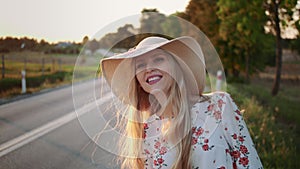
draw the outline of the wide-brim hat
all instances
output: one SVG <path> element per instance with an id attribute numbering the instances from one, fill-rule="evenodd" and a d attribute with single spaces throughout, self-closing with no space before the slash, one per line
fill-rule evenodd
<path id="1" fill-rule="evenodd" d="M 132 62 L 133 58 L 144 55 L 145 54 L 156 49 L 162 49 L 172 54 L 181 67 L 188 89 L 195 95 L 201 95 L 204 89 L 206 73 L 205 72 L 205 63 L 203 53 L 201 48 L 197 41 L 191 37 L 186 36 L 180 37 L 170 40 L 160 37 L 152 36 L 144 39 L 134 48 L 124 53 L 118 54 L 111 57 L 102 59 L 100 64 L 102 73 L 107 82 L 110 86 L 114 94 L 122 101 L 130 104 L 132 98 L 130 97 L 131 93 L 131 86 L 136 82 L 132 80 L 135 78 L 135 67 Z"/>

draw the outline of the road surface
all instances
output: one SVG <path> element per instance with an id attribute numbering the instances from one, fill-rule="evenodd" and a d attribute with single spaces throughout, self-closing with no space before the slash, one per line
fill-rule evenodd
<path id="1" fill-rule="evenodd" d="M 88 122 L 90 126 L 104 126 L 103 121 L 98 121 L 94 114 L 101 113 L 103 104 L 109 104 L 111 101 L 108 92 L 102 96 L 97 88 L 101 80 L 77 83 L 74 87 L 72 96 L 72 86 L 62 88 L 10 103 L 6 104 L 0 106 L 0 169 L 83 169 L 81 168 L 90 169 L 101 169 L 120 168 L 116 163 L 117 156 L 96 145 L 90 138 L 85 127 L 82 123 Z M 94 101 L 98 99 L 97 104 Z"/>

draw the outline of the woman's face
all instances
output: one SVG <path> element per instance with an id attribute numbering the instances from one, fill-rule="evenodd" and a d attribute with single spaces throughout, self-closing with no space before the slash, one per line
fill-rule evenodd
<path id="1" fill-rule="evenodd" d="M 174 61 L 171 55 L 167 53 L 161 49 L 156 49 L 142 56 L 136 58 L 135 62 L 136 74 L 137 79 L 142 88 L 147 92 L 155 95 L 156 92 L 163 92 L 164 94 L 168 94 L 170 88 L 174 81 L 172 77 L 172 66 L 174 66 Z"/>

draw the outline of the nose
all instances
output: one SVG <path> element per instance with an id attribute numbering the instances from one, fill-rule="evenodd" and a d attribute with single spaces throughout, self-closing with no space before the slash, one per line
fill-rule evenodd
<path id="1" fill-rule="evenodd" d="M 146 65 L 145 70 L 146 68 L 146 72 L 151 72 L 156 69 L 156 65 L 154 63 L 150 62 L 149 61 Z"/>
<path id="2" fill-rule="evenodd" d="M 153 71 L 155 69 L 151 66 L 148 66 L 148 64 L 145 70 L 147 74 L 148 73 L 149 73 Z"/>

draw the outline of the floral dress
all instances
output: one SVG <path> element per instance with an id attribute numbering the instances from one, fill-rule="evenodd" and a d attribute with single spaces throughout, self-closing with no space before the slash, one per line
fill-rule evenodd
<path id="1" fill-rule="evenodd" d="M 233 101 L 228 93 L 217 92 L 209 94 L 209 99 L 206 101 L 197 103 L 193 106 L 191 111 L 192 115 L 192 136 L 191 157 L 192 169 L 223 169 L 236 168 L 259 169 L 263 168 L 241 113 Z M 145 157 L 145 169 L 170 169 L 175 162 L 177 153 L 175 148 L 167 140 L 163 138 L 162 134 L 163 126 L 171 119 L 163 119 L 153 114 L 144 124 L 144 132 L 143 153 Z"/>

